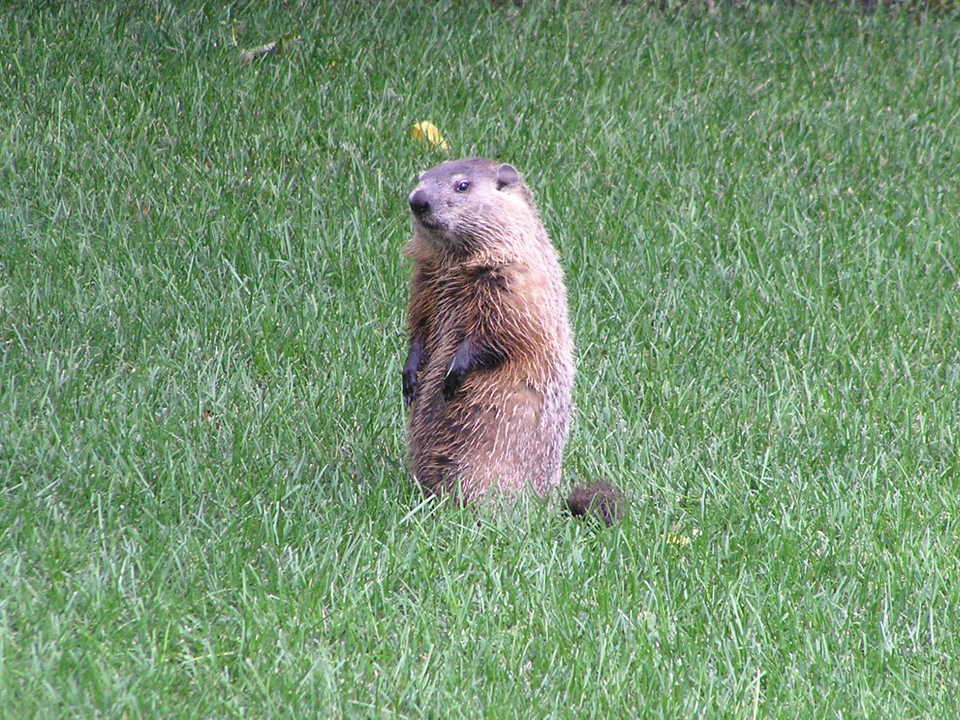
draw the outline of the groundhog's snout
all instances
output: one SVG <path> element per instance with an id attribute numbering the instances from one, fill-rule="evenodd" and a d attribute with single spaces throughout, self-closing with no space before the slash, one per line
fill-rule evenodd
<path id="1" fill-rule="evenodd" d="M 409 204 L 413 213 L 419 216 L 425 214 L 430 208 L 430 206 L 426 191 L 422 189 L 416 189 L 411 195 L 409 199 Z"/>

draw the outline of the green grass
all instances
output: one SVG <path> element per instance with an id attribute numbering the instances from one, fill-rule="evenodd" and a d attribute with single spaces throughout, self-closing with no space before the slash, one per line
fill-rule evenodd
<path id="1" fill-rule="evenodd" d="M 103 3 L 0 10 L 0 428 L 0 717 L 949 718 L 960 701 L 960 190 L 960 26 L 955 19 L 750 4 L 709 15 L 606 4 L 399 4 L 394 7 L 168 4 L 161 0 L 140 11 Z M 624 524 L 605 532 L 560 518 L 558 497 L 501 517 L 424 503 L 406 474 L 399 372 L 404 352 L 406 197 L 416 173 L 442 158 L 409 138 L 411 124 L 434 121 L 458 154 L 507 158 L 525 172 L 566 267 L 579 352 L 577 417 L 566 460 L 566 485 L 599 478 L 621 485 L 633 501 Z M 240 52 L 285 37 L 280 51 L 243 63 Z"/>

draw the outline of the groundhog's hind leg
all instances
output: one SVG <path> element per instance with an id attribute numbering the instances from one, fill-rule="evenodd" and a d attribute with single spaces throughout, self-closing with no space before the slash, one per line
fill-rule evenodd
<path id="1" fill-rule="evenodd" d="M 441 497 L 454 491 L 456 488 L 462 465 L 453 458 L 447 455 L 432 453 L 421 463 L 416 476 L 417 482 L 427 491 L 434 496 Z"/>
<path id="2" fill-rule="evenodd" d="M 540 477 L 551 463 L 542 421 L 544 404 L 543 395 L 525 383 L 520 383 L 496 392 L 497 387 L 487 387 L 489 405 L 483 408 L 475 426 L 482 431 L 473 437 L 464 473 L 464 488 L 481 494 L 514 496 L 530 490 L 541 496 L 545 494 L 544 482 Z M 554 483 L 552 479 L 547 483 L 551 488 Z"/>

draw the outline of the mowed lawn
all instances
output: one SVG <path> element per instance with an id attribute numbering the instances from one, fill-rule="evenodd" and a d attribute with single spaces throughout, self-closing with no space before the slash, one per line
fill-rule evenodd
<path id="1" fill-rule="evenodd" d="M 956 18 L 749 2 L 711 14 L 605 3 L 247 4 L 24 3 L 0 9 L 0 718 L 946 718 L 956 714 L 960 690 L 960 25 Z M 501 515 L 426 502 L 404 471 L 405 428 L 400 386 L 408 273 L 406 197 L 418 172 L 451 155 L 503 158 L 524 172 L 565 265 L 578 347 L 577 410 L 563 486 L 601 479 L 621 486 L 632 502 L 626 520 L 609 531 L 562 517 L 560 494 Z M 433 121 L 452 147 L 448 155 L 410 138 L 411 125 Z"/>

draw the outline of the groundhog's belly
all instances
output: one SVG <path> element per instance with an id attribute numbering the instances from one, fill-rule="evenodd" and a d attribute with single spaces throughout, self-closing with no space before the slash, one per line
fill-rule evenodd
<path id="1" fill-rule="evenodd" d="M 541 495 L 559 482 L 559 449 L 552 440 L 557 431 L 545 421 L 545 396 L 529 378 L 525 378 L 507 364 L 492 370 L 478 371 L 470 375 L 449 401 L 444 398 L 443 387 L 446 363 L 438 363 L 436 367 L 428 366 L 422 374 L 421 386 L 410 415 L 410 460 L 417 479 L 426 489 L 437 494 L 458 491 L 464 503 L 488 494 L 516 494 L 528 488 Z"/>

